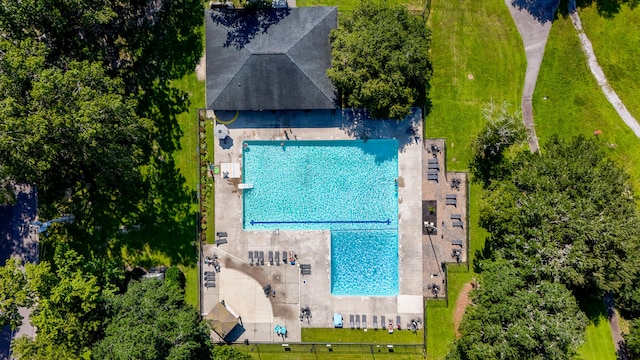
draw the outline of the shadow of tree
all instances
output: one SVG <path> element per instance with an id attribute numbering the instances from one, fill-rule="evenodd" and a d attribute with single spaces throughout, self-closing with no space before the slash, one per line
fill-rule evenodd
<path id="1" fill-rule="evenodd" d="M 214 24 L 222 25 L 228 28 L 227 38 L 224 44 L 225 47 L 234 46 L 238 49 L 242 49 L 259 33 L 267 33 L 269 27 L 277 23 L 290 14 L 290 8 L 270 8 L 268 9 L 245 9 L 239 10 L 217 9 L 210 12 L 211 18 Z"/>
<path id="2" fill-rule="evenodd" d="M 137 265 L 147 267 L 159 265 L 159 263 L 142 254 L 148 251 L 160 253 L 169 258 L 171 265 L 181 264 L 187 266 L 192 266 L 196 264 L 196 249 L 192 244 L 196 239 L 197 212 L 194 206 L 195 191 L 188 189 L 183 176 L 175 166 L 173 159 L 168 155 L 163 155 L 164 159 L 156 161 L 149 170 L 147 176 L 147 187 L 144 199 L 136 218 L 130 221 L 134 228 L 139 230 L 130 231 L 119 235 L 117 241 L 117 248 L 124 246 L 140 261 Z"/>
<path id="3" fill-rule="evenodd" d="M 599 15 L 605 18 L 611 18 L 620 12 L 622 5 L 626 4 L 633 9 L 640 4 L 640 0 L 511 0 L 513 5 L 519 9 L 524 9 L 540 22 L 543 23 L 554 20 L 560 17 L 567 18 L 573 12 L 580 8 L 587 8 L 595 5 Z"/>
<path id="4" fill-rule="evenodd" d="M 156 126 L 156 140 L 163 151 L 170 152 L 180 149 L 180 139 L 184 134 L 179 125 L 177 120 L 177 116 L 187 111 L 190 105 L 190 100 L 187 93 L 165 83 L 158 83 L 143 94 L 140 100 L 140 111 L 142 115 L 153 120 Z"/>
<path id="5" fill-rule="evenodd" d="M 390 120 L 372 119 L 368 111 L 363 109 L 343 109 L 342 114 L 343 122 L 341 127 L 349 136 L 366 140 L 370 138 L 376 139 L 387 138 L 392 138 L 398 141 L 399 150 L 403 151 L 406 146 L 420 142 L 422 138 L 422 134 L 418 133 L 419 125 L 422 119 L 422 111 L 418 108 L 413 108 L 411 113 L 404 120 Z"/>

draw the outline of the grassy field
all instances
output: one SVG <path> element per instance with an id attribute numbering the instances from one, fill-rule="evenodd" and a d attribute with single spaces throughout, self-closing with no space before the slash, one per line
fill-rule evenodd
<path id="1" fill-rule="evenodd" d="M 640 78 L 640 26 L 640 8 L 631 9 L 628 5 L 622 4 L 620 12 L 613 17 L 607 18 L 599 15 L 594 3 L 591 7 L 579 10 L 584 30 L 591 41 L 597 58 L 609 82 L 630 112 L 636 119 L 640 119 Z"/>
<path id="2" fill-rule="evenodd" d="M 339 13 L 349 13 L 353 11 L 357 6 L 361 0 L 297 0 L 296 2 L 298 7 L 309 6 L 337 6 Z M 402 4 L 408 7 L 408 9 L 421 14 L 424 9 L 425 4 L 425 0 L 392 0 L 387 2 L 389 3 Z"/>
<path id="3" fill-rule="evenodd" d="M 609 325 L 605 305 L 601 302 L 588 302 L 580 305 L 588 316 L 590 321 L 585 334 L 585 342 L 578 352 L 582 360 L 616 360 L 617 358 Z"/>
<path id="4" fill-rule="evenodd" d="M 317 328 L 302 328 L 302 342 L 352 343 L 397 344 L 422 344 L 424 335 L 422 330 L 417 331 L 416 333 L 406 330 L 395 331 L 391 334 L 384 330 L 376 330 L 370 329 L 366 332 L 361 330 L 345 329 Z"/>
<path id="5" fill-rule="evenodd" d="M 188 188 L 195 191 L 198 183 L 197 174 L 198 158 L 197 160 L 196 148 L 198 139 L 197 118 L 197 108 L 205 108 L 205 85 L 203 81 L 198 81 L 194 73 L 172 83 L 175 87 L 188 93 L 190 101 L 189 111 L 181 114 L 177 116 L 177 120 L 183 133 L 180 143 L 180 149 L 174 153 L 174 157 L 176 166 L 184 177 Z M 198 306 L 198 271 L 196 265 L 180 266 L 187 279 L 185 293 L 185 298 L 188 303 L 194 306 Z M 181 239 L 174 239 L 174 241 L 188 242 L 189 243 L 195 240 L 195 235 L 193 238 Z M 196 204 L 192 210 L 197 211 Z"/>
<path id="6" fill-rule="evenodd" d="M 560 19 L 554 22 L 547 45 L 533 100 L 534 118 L 537 132 L 541 145 L 553 134 L 564 136 L 582 134 L 592 137 L 595 130 L 602 130 L 603 134 L 599 136 L 600 141 L 607 145 L 610 156 L 626 169 L 631 176 L 636 194 L 640 194 L 640 141 L 624 123 L 606 99 L 589 70 L 574 28 L 569 19 Z M 629 71 L 629 76 L 634 71 Z"/>
<path id="7" fill-rule="evenodd" d="M 526 66 L 523 46 L 517 30 L 503 1 L 495 0 L 467 1 L 463 2 L 435 0 L 432 4 L 430 23 L 433 32 L 432 57 L 434 71 L 431 86 L 432 112 L 426 117 L 426 136 L 431 137 L 443 137 L 447 139 L 447 147 L 448 169 L 465 170 L 470 159 L 470 142 L 485 123 L 481 110 L 490 101 L 501 103 L 505 101 L 518 109 L 520 103 Z"/>

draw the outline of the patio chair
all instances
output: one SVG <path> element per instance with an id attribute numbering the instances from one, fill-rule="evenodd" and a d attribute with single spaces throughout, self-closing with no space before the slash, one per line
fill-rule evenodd
<path id="1" fill-rule="evenodd" d="M 255 265 L 253 263 L 253 253 L 252 251 L 248 251 L 248 257 L 250 265 L 251 266 Z"/>
<path id="2" fill-rule="evenodd" d="M 373 328 L 374 330 L 378 330 L 378 326 L 377 317 L 376 315 L 373 315 Z"/>
<path id="3" fill-rule="evenodd" d="M 216 240 L 215 239 L 215 243 L 217 247 L 223 244 L 226 244 L 227 243 L 227 239 L 225 238 L 221 238 Z"/>
<path id="4" fill-rule="evenodd" d="M 363 313 L 362 318 L 363 329 L 367 329 L 367 325 L 366 314 L 365 316 Z"/>
<path id="5" fill-rule="evenodd" d="M 274 264 L 273 255 L 273 251 L 269 251 L 268 253 L 269 263 L 272 267 Z"/>
<path id="6" fill-rule="evenodd" d="M 360 329 L 360 315 L 358 314 L 356 314 L 356 328 L 359 329 Z"/>
<path id="7" fill-rule="evenodd" d="M 349 318 L 350 324 L 350 328 L 353 329 L 354 329 L 354 315 L 352 314 L 350 314 Z"/>

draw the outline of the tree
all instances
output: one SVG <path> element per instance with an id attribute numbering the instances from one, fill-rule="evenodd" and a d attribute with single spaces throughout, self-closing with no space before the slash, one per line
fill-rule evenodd
<path id="1" fill-rule="evenodd" d="M 125 294 L 108 296 L 107 307 L 110 313 L 105 324 L 105 337 L 93 347 L 92 357 L 108 360 L 129 359 L 149 360 L 154 359 L 210 359 L 212 346 L 209 327 L 200 319 L 196 311 L 185 302 L 180 287 L 156 280 L 147 280 L 140 282 L 131 282 Z"/>
<path id="2" fill-rule="evenodd" d="M 430 32 L 423 19 L 412 16 L 403 6 L 365 0 L 354 10 L 352 15 L 341 19 L 340 26 L 331 32 L 330 39 L 332 46 L 332 67 L 326 73 L 341 94 L 344 106 L 368 109 L 374 118 L 388 118 L 401 119 L 409 115 L 411 106 L 424 105 L 431 71 L 431 65 L 429 60 Z"/>
<path id="3" fill-rule="evenodd" d="M 107 76 L 99 63 L 71 61 L 62 68 L 45 68 L 47 52 L 42 44 L 26 39 L 16 44 L 6 41 L 0 42 L 4 54 L 0 59 L 0 91 L 4 93 L 0 103 L 0 162 L 15 181 L 33 184 L 39 188 L 39 199 L 44 206 L 55 204 L 56 209 L 75 214 L 78 225 L 89 228 L 100 224 L 101 219 L 120 218 L 136 207 L 137 191 L 142 181 L 140 166 L 147 163 L 154 126 L 148 119 L 138 117 L 136 113 L 137 100 L 125 94 L 123 81 Z"/>
<path id="4" fill-rule="evenodd" d="M 9 325 L 13 331 L 22 324 L 23 317 L 19 313 L 19 307 L 26 307 L 31 305 L 32 299 L 31 293 L 27 287 L 27 280 L 25 272 L 21 269 L 21 265 L 19 259 L 8 259 L 4 267 L 0 267 L 0 326 Z"/>
<path id="5" fill-rule="evenodd" d="M 629 332 L 624 338 L 626 344 L 626 348 L 628 352 L 632 359 L 640 359 L 640 319 L 633 319 L 630 323 Z"/>
<path id="6" fill-rule="evenodd" d="M 520 112 L 510 113 L 507 103 L 503 103 L 501 107 L 496 107 L 491 101 L 483 110 L 483 116 L 487 121 L 485 126 L 472 142 L 472 147 L 474 156 L 470 165 L 471 170 L 475 178 L 483 181 L 486 187 L 494 178 L 498 178 L 504 173 L 509 173 L 504 167 L 508 166 L 505 156 L 505 151 L 510 147 L 526 140 L 527 136 L 527 131 L 522 121 Z"/>
<path id="7" fill-rule="evenodd" d="M 447 359 L 452 360 L 529 359 L 572 359 L 578 347 L 583 342 L 583 334 L 588 322 L 586 317 L 580 310 L 574 297 L 564 285 L 545 281 L 538 283 L 527 283 L 521 271 L 508 261 L 500 261 L 487 263 L 480 279 L 480 286 L 470 294 L 474 304 L 467 309 L 459 328 L 461 337 L 454 342 Z"/>
<path id="8" fill-rule="evenodd" d="M 635 203 L 627 175 L 617 164 L 607 158 L 600 143 L 581 137 L 575 137 L 568 140 L 553 138 L 546 144 L 542 153 L 531 154 L 527 151 L 520 152 L 511 163 L 510 173 L 492 184 L 483 201 L 480 224 L 491 233 L 490 244 L 499 256 L 511 260 L 531 278 L 563 283 L 572 290 L 579 291 L 598 297 L 609 291 L 619 294 L 625 289 L 634 285 L 639 263 L 636 255 L 640 247 L 640 225 L 635 209 Z"/>

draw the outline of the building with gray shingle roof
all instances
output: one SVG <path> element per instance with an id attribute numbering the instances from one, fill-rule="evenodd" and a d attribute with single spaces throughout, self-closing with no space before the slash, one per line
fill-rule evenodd
<path id="1" fill-rule="evenodd" d="M 272 110 L 335 109 L 335 89 L 325 73 L 331 64 L 330 31 L 337 26 L 337 7 L 306 7 L 304 8 L 248 10 L 207 10 L 206 15 L 206 99 L 207 109 L 218 110 Z"/>

